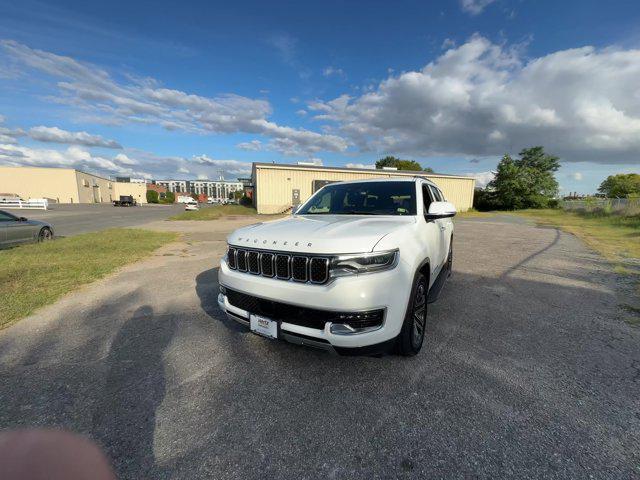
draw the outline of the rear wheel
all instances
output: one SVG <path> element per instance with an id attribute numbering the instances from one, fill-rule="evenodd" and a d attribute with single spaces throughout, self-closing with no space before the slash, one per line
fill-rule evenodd
<path id="1" fill-rule="evenodd" d="M 53 238 L 53 234 L 51 230 L 49 228 L 45 227 L 41 229 L 37 240 L 41 242 L 50 240 Z"/>
<path id="2" fill-rule="evenodd" d="M 428 290 L 426 277 L 422 274 L 419 274 L 414 282 L 405 320 L 398 340 L 398 350 L 401 355 L 410 356 L 416 355 L 420 350 L 422 346 L 425 334 L 427 314 L 427 296 Z"/>

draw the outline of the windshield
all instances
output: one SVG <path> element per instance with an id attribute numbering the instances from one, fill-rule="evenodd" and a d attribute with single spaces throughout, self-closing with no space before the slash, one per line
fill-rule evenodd
<path id="1" fill-rule="evenodd" d="M 297 213 L 307 215 L 315 214 L 362 215 L 416 215 L 416 194 L 414 182 L 388 182 L 373 182 L 334 184 L 325 186 L 308 201 Z"/>

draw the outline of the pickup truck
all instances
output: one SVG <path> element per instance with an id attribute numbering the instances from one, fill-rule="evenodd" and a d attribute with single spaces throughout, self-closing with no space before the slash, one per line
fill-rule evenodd
<path id="1" fill-rule="evenodd" d="M 255 333 L 271 338 L 347 354 L 378 355 L 390 351 L 409 356 L 417 354 L 421 349 L 427 329 L 427 304 L 435 301 L 452 268 L 453 256 L 453 216 L 457 213 L 454 205 L 446 201 L 437 185 L 421 177 L 401 179 L 365 180 L 329 184 L 320 189 L 288 218 L 246 226 L 231 233 L 227 239 L 228 249 L 220 264 L 218 304 L 228 317 L 247 326 Z"/>
<path id="2" fill-rule="evenodd" d="M 114 200 L 113 203 L 114 206 L 124 206 L 122 207 L 136 206 L 137 204 L 136 200 L 132 196 L 128 195 L 121 195 L 118 200 Z"/>

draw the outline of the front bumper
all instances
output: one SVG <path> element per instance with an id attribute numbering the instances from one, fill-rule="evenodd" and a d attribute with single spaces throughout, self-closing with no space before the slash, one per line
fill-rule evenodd
<path id="1" fill-rule="evenodd" d="M 369 274 L 338 278 L 328 284 L 321 285 L 305 284 L 262 277 L 231 270 L 223 258 L 219 272 L 219 284 L 226 288 L 262 299 L 298 307 L 326 311 L 331 318 L 331 312 L 358 312 L 378 310 L 384 310 L 384 318 L 381 326 L 354 333 L 332 333 L 332 323 L 328 321 L 323 328 L 316 328 L 280 321 L 279 337 L 291 342 L 344 353 L 376 353 L 380 349 L 387 349 L 399 334 L 404 320 L 411 282 L 410 276 L 405 270 L 405 266 L 401 261 L 393 270 Z M 233 305 L 225 294 L 220 293 L 218 297 L 220 307 L 231 319 L 249 325 L 249 314 L 254 313 L 239 305 Z M 280 320 L 277 310 L 273 315 L 273 319 Z"/>

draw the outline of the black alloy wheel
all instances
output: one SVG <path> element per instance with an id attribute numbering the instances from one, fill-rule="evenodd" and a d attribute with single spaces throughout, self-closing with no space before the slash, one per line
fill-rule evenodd
<path id="1" fill-rule="evenodd" d="M 410 356 L 416 355 L 421 349 L 424 339 L 426 327 L 427 313 L 427 305 L 428 285 L 426 277 L 422 274 L 418 274 L 413 286 L 405 320 L 398 340 L 398 350 L 401 355 Z"/>

